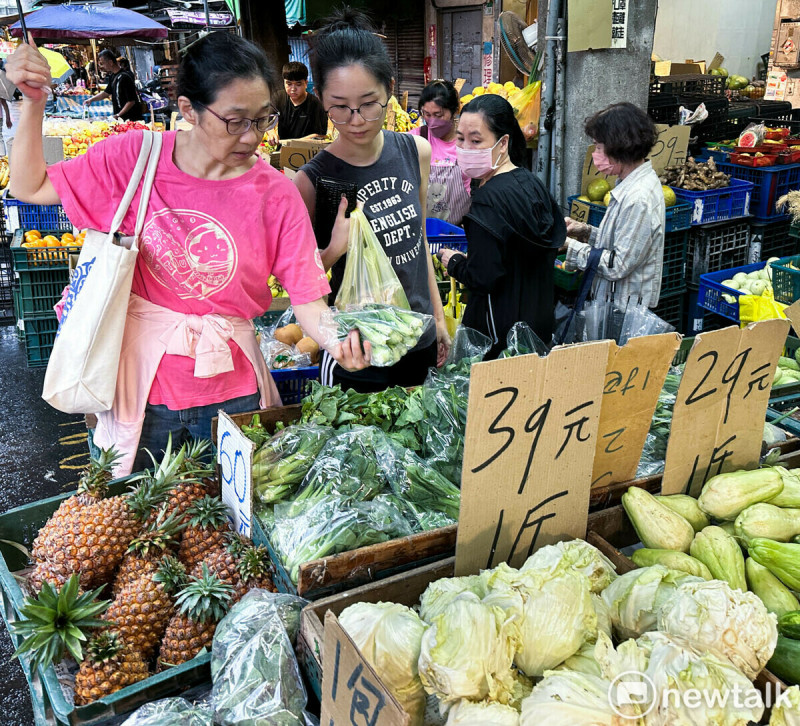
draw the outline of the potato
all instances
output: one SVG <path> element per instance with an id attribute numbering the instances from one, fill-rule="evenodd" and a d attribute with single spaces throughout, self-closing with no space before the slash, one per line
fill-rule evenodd
<path id="1" fill-rule="evenodd" d="M 293 323 L 276 329 L 273 337 L 278 341 L 287 345 L 296 345 L 303 337 L 302 331 L 299 325 Z"/>
<path id="2" fill-rule="evenodd" d="M 316 364 L 319 360 L 320 354 L 320 349 L 318 344 L 311 337 L 304 337 L 296 343 L 297 350 L 301 353 L 305 353 L 309 355 L 312 363 Z"/>

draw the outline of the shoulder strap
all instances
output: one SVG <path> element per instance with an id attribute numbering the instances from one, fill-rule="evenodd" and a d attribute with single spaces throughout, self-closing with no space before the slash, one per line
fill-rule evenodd
<path id="1" fill-rule="evenodd" d="M 159 161 L 163 140 L 163 134 L 148 131 L 147 133 L 153 134 L 153 140 L 148 162 L 147 168 L 143 183 L 142 192 L 139 203 L 135 231 L 135 236 L 138 240 L 143 230 L 146 217 L 149 200 L 153 185 L 155 175 Z"/>
<path id="2" fill-rule="evenodd" d="M 427 126 L 428 125 L 423 125 L 420 129 L 420 135 L 423 139 L 428 140 L 428 134 L 429 130 Z"/>
<path id="3" fill-rule="evenodd" d="M 109 233 L 114 234 L 118 231 L 130 207 L 130 205 L 145 171 L 153 144 L 154 132 L 146 130 L 143 134 L 142 144 L 136 164 L 125 192 L 113 218 Z"/>

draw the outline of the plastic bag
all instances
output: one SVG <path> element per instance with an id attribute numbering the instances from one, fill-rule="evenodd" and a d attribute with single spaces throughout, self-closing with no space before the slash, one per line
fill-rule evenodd
<path id="1" fill-rule="evenodd" d="M 335 307 L 341 309 L 373 303 L 398 307 L 407 310 L 409 306 L 408 299 L 387 255 L 372 229 L 363 211 L 357 209 L 350 213 L 350 231 L 343 280 L 335 301 Z"/>
<path id="2" fill-rule="evenodd" d="M 453 366 L 466 367 L 467 374 L 473 362 L 481 362 L 492 346 L 491 339 L 483 333 L 463 325 L 458 328 L 455 335 L 443 369 L 445 373 Z"/>
<path id="3" fill-rule="evenodd" d="M 606 339 L 607 302 L 599 300 L 591 300 L 586 305 L 584 309 L 584 340 L 589 341 L 597 341 Z"/>
<path id="4" fill-rule="evenodd" d="M 335 432 L 333 428 L 314 424 L 291 425 L 277 433 L 256 451 L 253 459 L 252 480 L 254 493 L 258 500 L 265 503 L 271 503 L 288 498 L 300 485 L 322 449 Z"/>
<path id="5" fill-rule="evenodd" d="M 286 620 L 290 618 L 292 630 L 296 633 L 300 610 L 306 602 L 300 598 L 253 591 L 233 607 L 216 631 L 212 648 L 212 699 L 216 724 L 235 726 L 254 726 L 267 723 L 276 726 L 305 726 L 307 697 L 290 637 L 286 628 Z"/>
<path id="6" fill-rule="evenodd" d="M 395 365 L 410 350 L 414 348 L 433 321 L 433 317 L 394 306 L 376 303 L 371 303 L 360 307 L 334 313 L 333 320 L 337 327 L 338 339 L 343 340 L 354 328 L 359 331 L 362 340 L 369 341 L 372 347 L 372 366 L 385 367 Z"/>
<path id="7" fill-rule="evenodd" d="M 270 370 L 280 370 L 290 368 L 312 366 L 312 360 L 309 354 L 300 352 L 297 348 L 262 335 L 259 341 L 259 346 L 266 363 Z"/>
<path id="8" fill-rule="evenodd" d="M 455 522 L 458 518 L 460 503 L 460 490 L 457 486 L 412 452 L 401 447 L 396 447 L 395 471 L 390 481 L 391 492 L 403 501 L 411 504 L 424 511 L 442 513 Z"/>
<path id="9" fill-rule="evenodd" d="M 761 123 L 757 124 L 751 123 L 742 131 L 737 140 L 737 145 L 748 147 L 760 145 L 765 140 L 767 130 L 765 124 Z"/>
<path id="10" fill-rule="evenodd" d="M 535 354 L 541 357 L 546 357 L 550 350 L 546 346 L 530 327 L 526 322 L 517 322 L 512 326 L 507 335 L 507 348 L 499 354 L 499 358 L 506 358 L 524 355 Z"/>
<path id="11" fill-rule="evenodd" d="M 683 371 L 683 366 L 673 366 L 668 373 L 659 396 L 640 460 L 637 472 L 637 477 L 654 475 L 663 471 L 675 402 Z"/>
<path id="12" fill-rule="evenodd" d="M 173 697 L 159 700 L 143 705 L 124 721 L 122 726 L 213 726 L 213 710 L 205 705 L 194 705 L 181 697 Z"/>
<path id="13" fill-rule="evenodd" d="M 619 337 L 619 345 L 623 345 L 631 338 L 667 333 L 676 330 L 673 326 L 662 319 L 646 306 L 640 303 L 635 305 L 629 304 L 625 313 Z"/>
<path id="14" fill-rule="evenodd" d="M 752 322 L 777 318 L 782 319 L 786 319 L 785 311 L 786 305 L 775 300 L 772 290 L 767 289 L 760 296 L 750 295 L 741 295 L 739 298 L 739 307 L 740 325 L 743 327 Z"/>
<path id="15" fill-rule="evenodd" d="M 522 89 L 514 93 L 508 100 L 514 110 L 519 125 L 527 142 L 532 140 L 539 134 L 540 107 L 541 81 L 533 81 Z"/>

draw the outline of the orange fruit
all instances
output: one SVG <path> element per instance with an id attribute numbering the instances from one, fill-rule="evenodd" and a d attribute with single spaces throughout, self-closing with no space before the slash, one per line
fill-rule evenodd
<path id="1" fill-rule="evenodd" d="M 61 236 L 61 240 L 62 244 L 67 245 L 72 245 L 75 241 L 75 236 L 70 233 L 66 233 Z"/>
<path id="2" fill-rule="evenodd" d="M 27 232 L 26 231 L 26 235 L 29 235 L 34 236 L 40 238 L 42 237 L 41 232 L 38 230 L 34 229 Z"/>
<path id="3" fill-rule="evenodd" d="M 61 242 L 58 238 L 53 235 L 48 235 L 43 238 L 44 246 L 51 247 L 60 246 Z"/>

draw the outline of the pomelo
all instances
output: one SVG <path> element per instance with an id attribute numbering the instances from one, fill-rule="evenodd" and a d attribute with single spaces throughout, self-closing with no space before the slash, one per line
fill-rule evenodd
<path id="1" fill-rule="evenodd" d="M 609 192 L 611 188 L 609 182 L 605 179 L 599 178 L 592 181 L 587 188 L 587 195 L 591 201 L 598 202 L 603 199 L 605 195 Z"/>
<path id="2" fill-rule="evenodd" d="M 604 205 L 607 206 L 610 204 L 611 196 L 611 192 L 609 191 L 608 193 L 604 195 L 603 202 Z"/>
<path id="3" fill-rule="evenodd" d="M 676 194 L 671 187 L 662 184 L 662 191 L 664 198 L 666 207 L 674 206 L 677 202 Z"/>

